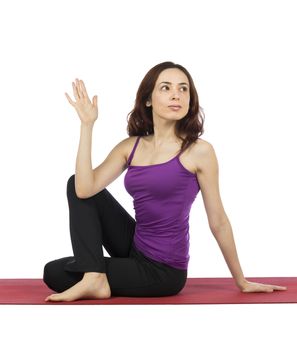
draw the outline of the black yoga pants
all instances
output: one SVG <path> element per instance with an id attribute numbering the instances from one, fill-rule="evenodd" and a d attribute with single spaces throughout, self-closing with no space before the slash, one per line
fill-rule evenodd
<path id="1" fill-rule="evenodd" d="M 43 280 L 49 288 L 57 292 L 61 292 L 69 288 L 81 280 L 85 272 L 101 272 L 106 274 L 110 287 L 112 296 L 153 297 L 175 295 L 183 289 L 187 279 L 187 270 L 178 269 L 147 257 L 134 246 L 133 240 L 136 222 L 111 194 L 106 188 L 89 198 L 78 198 L 75 191 L 74 174 L 67 181 L 67 195 L 69 210 L 70 236 L 74 256 L 65 257 L 48 262 L 44 267 Z M 103 245 L 110 257 L 103 256 Z"/>

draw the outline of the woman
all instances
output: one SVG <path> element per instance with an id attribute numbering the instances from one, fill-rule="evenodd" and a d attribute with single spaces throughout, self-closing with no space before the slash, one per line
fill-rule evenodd
<path id="1" fill-rule="evenodd" d="M 164 62 L 152 68 L 145 76 L 138 89 L 134 108 L 130 113 L 127 130 L 129 137 L 119 142 L 97 168 L 92 169 L 91 154 L 92 128 L 98 117 L 97 95 L 90 101 L 83 81 L 78 79 L 72 84 L 75 102 L 65 93 L 69 102 L 75 109 L 81 121 L 80 139 L 76 163 L 75 174 L 70 177 L 67 184 L 71 240 L 74 256 L 57 259 L 46 264 L 44 270 L 44 282 L 57 293 L 47 297 L 45 301 L 71 301 L 79 299 L 102 299 L 114 296 L 164 296 L 176 294 L 183 289 L 186 282 L 189 257 L 189 215 L 192 203 L 201 189 L 210 228 L 217 241 L 237 286 L 243 292 L 269 292 L 286 289 L 286 287 L 249 282 L 245 279 L 238 259 L 231 226 L 220 198 L 218 180 L 218 164 L 213 146 L 202 138 L 204 117 L 202 113 L 194 83 L 189 73 L 183 66 L 169 62 Z M 133 198 L 136 221 L 105 188 L 127 169 L 124 180 L 125 188 Z M 103 256 L 103 245 L 111 257 Z"/>

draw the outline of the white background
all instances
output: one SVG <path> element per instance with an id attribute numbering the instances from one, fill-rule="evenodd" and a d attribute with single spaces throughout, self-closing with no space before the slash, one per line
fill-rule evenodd
<path id="1" fill-rule="evenodd" d="M 225 210 L 231 223 L 242 267 L 246 277 L 296 276 L 297 269 L 296 244 L 296 130 L 296 30 L 296 13 L 293 0 L 271 1 L 188 1 L 165 0 L 161 1 L 53 1 L 13 0 L 0 5 L 1 58 L 0 73 L 1 118 L 0 139 L 1 165 L 0 278 L 41 278 L 44 264 L 50 260 L 71 254 L 66 182 L 74 172 L 79 138 L 80 120 L 63 93 L 67 92 L 72 96 L 71 82 L 76 78 L 84 79 L 90 96 L 98 95 L 99 117 L 94 127 L 92 160 L 94 167 L 101 163 L 116 144 L 126 136 L 127 115 L 133 107 L 137 89 L 146 72 L 156 64 L 168 60 L 184 65 L 193 77 L 205 115 L 203 139 L 211 143 L 216 151 L 220 172 L 220 191 Z M 29 340 L 39 348 L 28 335 L 33 328 L 49 348 L 58 344 L 68 348 L 81 348 L 82 344 L 137 348 L 165 347 L 207 349 L 224 343 L 245 349 L 267 345 L 277 348 L 291 342 L 290 316 L 296 305 L 246 305 L 194 306 L 125 307 L 1 307 L 7 329 L 5 335 L 10 343 Z M 231 277 L 230 273 L 209 227 L 200 191 L 191 211 L 190 224 L 191 247 L 188 277 Z M 123 186 L 124 173 L 107 188 L 134 217 L 132 199 Z M 22 340 L 13 334 L 24 331 Z"/>

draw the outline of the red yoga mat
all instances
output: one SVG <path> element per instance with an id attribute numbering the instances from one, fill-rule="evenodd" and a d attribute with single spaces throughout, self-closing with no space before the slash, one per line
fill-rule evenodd
<path id="1" fill-rule="evenodd" d="M 86 300 L 81 300 L 70 302 L 44 302 L 45 297 L 54 292 L 47 287 L 41 279 L 0 279 L 0 304 L 27 304 L 60 305 L 64 304 L 73 305 L 88 305 L 92 304 L 96 305 L 125 304 L 237 304 L 260 303 L 297 303 L 297 277 L 258 277 L 246 279 L 252 282 L 258 282 L 262 283 L 287 286 L 287 290 L 283 291 L 276 291 L 269 293 L 243 293 L 235 286 L 233 278 L 188 278 L 185 286 L 181 292 L 174 296 L 160 297 L 127 297 L 113 296 L 108 299 Z"/>

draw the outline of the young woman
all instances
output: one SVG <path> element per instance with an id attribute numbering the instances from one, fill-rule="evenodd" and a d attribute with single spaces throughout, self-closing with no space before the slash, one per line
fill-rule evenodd
<path id="1" fill-rule="evenodd" d="M 140 84 L 137 94 L 134 108 L 130 113 L 127 130 L 129 137 L 118 143 L 99 166 L 92 168 L 91 157 L 92 132 L 94 124 L 98 117 L 97 95 L 90 101 L 83 81 L 77 79 L 72 83 L 75 102 L 65 93 L 69 102 L 75 109 L 81 121 L 80 139 L 76 163 L 75 174 L 70 177 L 67 183 L 71 240 L 74 256 L 61 258 L 47 263 L 44 268 L 44 283 L 58 294 L 47 296 L 46 301 L 70 301 L 81 299 L 109 298 L 111 296 L 124 296 L 147 297 L 175 295 L 182 290 L 186 282 L 189 257 L 189 213 L 197 194 L 201 190 L 210 228 L 220 248 L 237 286 L 243 292 L 269 292 L 286 289 L 286 287 L 249 282 L 244 277 L 239 261 L 229 220 L 224 210 L 219 191 L 218 164 L 213 146 L 208 142 L 200 138 L 203 132 L 204 115 L 200 106 L 196 89 L 190 74 L 183 66 L 169 62 L 163 62 L 150 69 Z M 127 169 L 123 182 L 127 191 L 133 198 L 135 213 L 135 219 L 122 207 L 106 188 L 113 181 Z M 104 246 L 110 257 L 104 257 L 102 247 Z"/>

